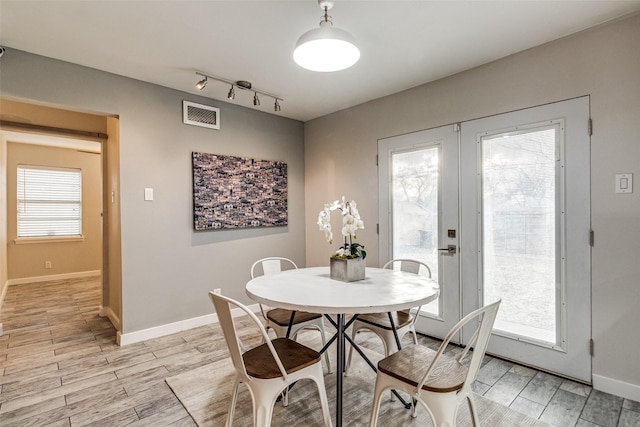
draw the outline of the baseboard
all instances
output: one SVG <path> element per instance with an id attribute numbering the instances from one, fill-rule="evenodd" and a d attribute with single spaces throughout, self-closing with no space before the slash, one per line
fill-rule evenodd
<path id="1" fill-rule="evenodd" d="M 198 317 L 160 326 L 124 334 L 118 331 L 117 342 L 121 347 L 127 345 L 180 332 L 209 324 L 218 323 L 218 318 L 216 313 Z M 244 311 L 236 307 L 232 312 L 233 317 L 244 315 Z M 256 314 L 260 309 L 259 304 L 255 304 L 247 307 Z"/>
<path id="2" fill-rule="evenodd" d="M 38 276 L 25 278 L 13 279 L 9 279 L 7 282 L 8 285 L 15 285 L 29 283 L 34 283 L 68 279 L 88 277 L 93 276 L 97 276 L 101 275 L 101 270 L 96 270 L 92 271 L 89 271 L 60 274 L 44 276 Z"/>
<path id="3" fill-rule="evenodd" d="M 640 401 L 640 385 L 633 384 L 594 374 L 592 377 L 593 388 L 598 390 L 635 401 Z"/>
<path id="4" fill-rule="evenodd" d="M 121 330 L 121 323 L 119 318 L 113 311 L 110 307 L 106 307 L 106 308 L 101 306 L 99 310 L 99 316 L 102 317 L 107 317 L 110 321 L 116 330 L 119 331 Z"/>
<path id="5" fill-rule="evenodd" d="M 3 284 L 3 285 L 2 289 L 0 293 L 0 314 L 2 313 L 2 309 L 6 293 L 9 285 L 8 281 Z M 0 323 L 0 336 L 3 336 L 3 325 L 4 324 Z"/>
<path id="6" fill-rule="evenodd" d="M 11 284 L 7 280 L 4 284 L 0 293 L 0 308 L 1 308 L 4 301 L 9 284 Z"/>

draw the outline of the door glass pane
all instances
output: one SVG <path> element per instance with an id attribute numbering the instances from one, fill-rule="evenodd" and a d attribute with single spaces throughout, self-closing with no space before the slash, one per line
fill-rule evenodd
<path id="1" fill-rule="evenodd" d="M 523 132 L 494 135 L 482 139 L 482 195 L 483 287 L 485 304 L 503 298 L 494 329 L 517 335 L 556 344 L 556 299 L 558 236 L 557 217 L 556 128 L 539 128 Z"/>
<path id="2" fill-rule="evenodd" d="M 407 258 L 422 261 L 430 267 L 433 279 L 438 281 L 438 204 L 439 196 L 438 165 L 439 146 L 433 146 L 416 150 L 392 153 L 391 157 L 392 221 L 392 258 Z M 440 317 L 439 300 L 435 300 L 428 305 L 422 307 L 422 311 Z"/>

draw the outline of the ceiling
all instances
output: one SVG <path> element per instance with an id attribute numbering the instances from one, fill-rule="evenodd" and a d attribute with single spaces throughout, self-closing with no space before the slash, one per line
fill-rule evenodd
<path id="1" fill-rule="evenodd" d="M 305 121 L 448 76 L 640 10 L 640 0 L 562 1 L 545 0 L 531 1 L 510 0 L 494 1 L 371 1 L 337 0 L 332 12 L 334 26 L 347 30 L 356 38 L 361 52 L 361 60 L 353 68 L 333 73 L 316 73 L 301 68 L 291 60 L 296 41 L 302 33 L 318 26 L 323 13 L 315 0 L 266 1 L 196 1 L 184 0 L 162 1 L 27 1 L 0 0 L 0 44 L 8 49 L 5 55 L 11 55 L 12 48 L 71 62 L 125 76 L 299 120 Z M 229 84 L 210 81 L 203 91 L 195 90 L 196 70 L 233 81 L 248 80 L 256 88 L 283 98 L 281 112 L 273 112 L 273 100 L 263 96 L 259 107 L 252 106 L 253 92 L 236 90 L 235 101 L 226 100 Z"/>

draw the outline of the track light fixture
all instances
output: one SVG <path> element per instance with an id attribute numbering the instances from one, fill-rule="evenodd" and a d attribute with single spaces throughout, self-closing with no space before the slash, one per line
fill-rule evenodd
<path id="1" fill-rule="evenodd" d="M 200 90 L 203 90 L 207 84 L 208 80 L 208 79 L 205 75 L 204 79 L 200 80 L 196 85 L 196 88 Z"/>
<path id="2" fill-rule="evenodd" d="M 279 112 L 281 109 L 279 102 L 285 100 L 277 95 L 275 95 L 252 87 L 252 83 L 244 80 L 234 81 L 228 79 L 207 74 L 200 72 L 195 72 L 196 75 L 204 78 L 195 84 L 197 89 L 202 90 L 206 85 L 209 79 L 219 81 L 231 85 L 231 87 L 226 97 L 230 100 L 235 99 L 235 92 L 234 88 L 236 87 L 242 90 L 249 90 L 254 92 L 253 103 L 254 106 L 260 106 L 260 102 L 258 94 L 273 98 L 275 102 L 274 107 L 274 111 Z"/>

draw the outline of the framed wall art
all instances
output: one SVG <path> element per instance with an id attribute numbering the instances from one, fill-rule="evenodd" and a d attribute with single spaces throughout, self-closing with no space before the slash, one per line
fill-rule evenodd
<path id="1" fill-rule="evenodd" d="M 285 162 L 254 159 L 197 152 L 192 152 L 193 170 L 193 189 L 194 229 L 198 231 L 207 230 L 283 226 L 288 224 L 287 173 L 287 166 Z"/>

